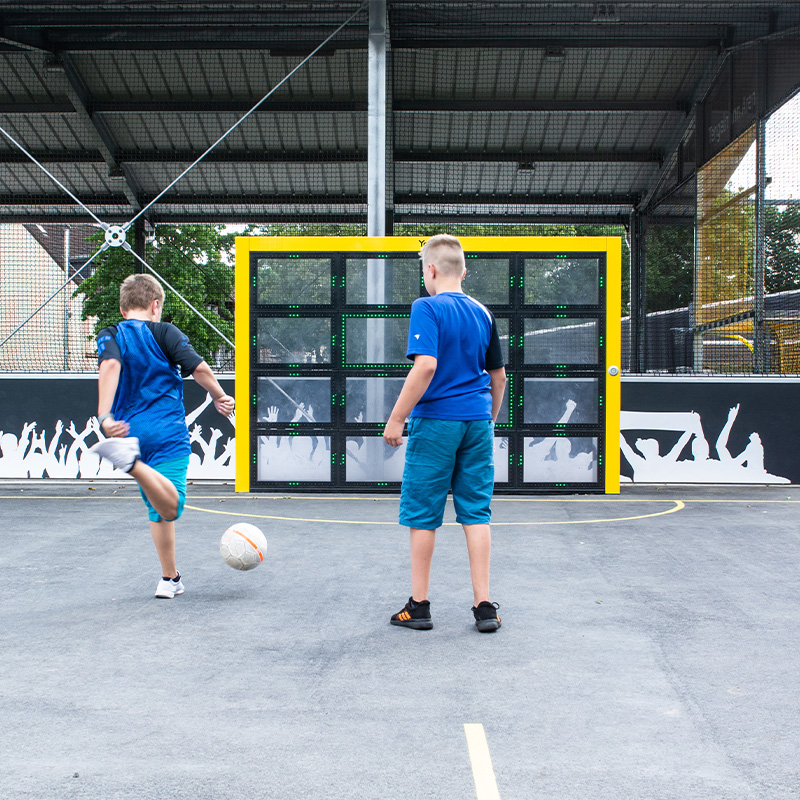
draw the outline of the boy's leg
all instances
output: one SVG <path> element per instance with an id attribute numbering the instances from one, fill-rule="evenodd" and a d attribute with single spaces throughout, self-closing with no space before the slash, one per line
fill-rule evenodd
<path id="1" fill-rule="evenodd" d="M 160 516 L 167 520 L 174 520 L 178 515 L 179 496 L 176 487 L 169 479 L 138 459 L 128 473 L 137 481 L 152 506 Z"/>
<path id="2" fill-rule="evenodd" d="M 166 578 L 176 578 L 178 574 L 176 566 L 175 553 L 175 526 L 173 521 L 162 520 L 157 522 L 150 521 L 150 528 L 152 537 L 155 545 L 162 570 L 162 576 Z"/>
<path id="3" fill-rule="evenodd" d="M 493 425 L 487 420 L 477 420 L 466 423 L 467 429 L 457 456 L 452 488 L 457 521 L 462 524 L 467 541 L 474 598 L 473 611 L 479 631 L 496 630 L 500 625 L 496 612 L 497 605 L 490 602 L 489 588 L 491 541 L 490 523 L 494 472 L 494 452 Z"/>
<path id="4" fill-rule="evenodd" d="M 465 533 L 469 557 L 471 575 L 474 597 L 474 608 L 482 602 L 489 602 L 490 557 L 491 553 L 491 534 L 489 524 L 463 524 L 463 528 Z"/>
<path id="5" fill-rule="evenodd" d="M 416 602 L 428 600 L 432 559 L 435 543 L 435 530 L 410 528 L 411 577 L 412 581 L 412 599 Z"/>

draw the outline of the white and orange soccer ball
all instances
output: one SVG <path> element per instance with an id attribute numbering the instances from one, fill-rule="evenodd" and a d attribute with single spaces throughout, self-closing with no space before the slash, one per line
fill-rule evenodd
<path id="1" fill-rule="evenodd" d="M 267 549 L 267 541 L 260 529 L 251 524 L 239 522 L 233 525 L 225 531 L 220 541 L 220 552 L 222 557 L 229 566 L 242 571 L 252 570 L 261 564 L 265 557 Z"/>

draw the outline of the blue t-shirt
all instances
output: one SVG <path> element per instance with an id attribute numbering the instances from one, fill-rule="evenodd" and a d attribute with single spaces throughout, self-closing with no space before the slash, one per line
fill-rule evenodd
<path id="1" fill-rule="evenodd" d="M 190 455 L 191 447 L 185 419 L 182 378 L 192 373 L 203 360 L 191 346 L 186 336 L 175 325 L 137 320 L 126 320 L 101 330 L 97 337 L 98 362 L 111 358 L 120 361 L 122 368 L 112 410 L 115 419 L 129 423 L 131 435 L 139 438 L 142 461 L 150 465 Z"/>
<path id="2" fill-rule="evenodd" d="M 411 417 L 418 417 L 465 421 L 469 420 L 492 419 L 492 403 L 488 370 L 500 369 L 504 363 L 495 321 L 490 311 L 476 300 L 461 292 L 444 292 L 430 297 L 420 298 L 412 303 L 406 356 L 427 355 L 437 358 L 437 368 L 430 385 L 411 413 Z"/>

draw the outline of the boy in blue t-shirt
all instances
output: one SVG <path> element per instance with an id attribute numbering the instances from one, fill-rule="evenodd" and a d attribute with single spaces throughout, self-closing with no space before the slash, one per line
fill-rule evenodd
<path id="1" fill-rule="evenodd" d="M 137 482 L 148 511 L 151 533 L 162 568 L 162 576 L 157 586 L 156 598 L 170 599 L 185 591 L 175 561 L 175 520 L 182 515 L 186 491 L 186 477 L 191 447 L 185 416 L 182 378 L 190 375 L 209 393 L 219 414 L 228 416 L 234 411 L 234 399 L 225 393 L 206 362 L 191 346 L 186 336 L 176 326 L 160 321 L 165 291 L 151 275 L 135 274 L 125 279 L 120 288 L 120 311 L 124 320 L 101 330 L 97 337 L 99 370 L 98 383 L 98 421 L 105 438 L 89 450 L 112 461 L 115 467 L 129 473 Z"/>
<path id="2" fill-rule="evenodd" d="M 432 629 L 428 592 L 436 529 L 441 525 L 448 491 L 452 488 L 456 517 L 466 535 L 474 597 L 473 613 L 478 631 L 489 632 L 499 629 L 498 605 L 489 601 L 490 536 L 490 504 L 494 481 L 494 423 L 501 405 L 506 381 L 505 368 L 495 321 L 490 311 L 463 292 L 461 284 L 466 274 L 464 252 L 458 239 L 442 233 L 427 240 L 421 252 L 425 288 L 431 296 L 414 301 L 411 308 L 407 354 L 414 362 L 384 429 L 384 440 L 394 447 L 401 445 L 405 420 L 410 414 L 409 434 L 401 493 L 399 523 L 410 527 L 412 594 L 404 609 L 391 617 L 391 624 L 417 629 Z"/>

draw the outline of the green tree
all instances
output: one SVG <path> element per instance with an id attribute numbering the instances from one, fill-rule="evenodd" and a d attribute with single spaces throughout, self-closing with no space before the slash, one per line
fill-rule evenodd
<path id="1" fill-rule="evenodd" d="M 766 264 L 765 285 L 768 293 L 790 290 L 800 288 L 800 209 L 796 206 L 788 206 L 783 211 L 777 206 L 767 206 L 765 212 Z"/>
<path id="2" fill-rule="evenodd" d="M 692 299 L 694 274 L 693 254 L 694 250 L 694 227 L 690 225 L 654 225 L 649 227 L 646 237 L 647 305 L 647 312 L 664 311 L 687 306 Z"/>
<path id="3" fill-rule="evenodd" d="M 214 324 L 228 339 L 233 340 L 233 288 L 234 282 L 233 251 L 234 237 L 221 226 L 207 225 L 157 225 L 153 241 L 147 242 L 145 259 L 169 284 Z M 73 294 L 84 294 L 83 319 L 96 317 L 95 334 L 104 327 L 119 321 L 119 286 L 127 276 L 145 268 L 132 254 L 121 248 L 110 248 L 95 259 L 96 269 Z M 171 322 L 186 333 L 196 351 L 213 365 L 217 362 L 216 354 L 227 347 L 225 340 L 165 285 L 166 294 L 162 320 Z M 92 238 L 98 245 L 105 240 L 101 230 Z"/>

